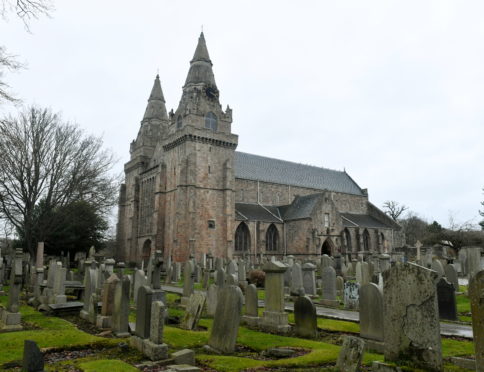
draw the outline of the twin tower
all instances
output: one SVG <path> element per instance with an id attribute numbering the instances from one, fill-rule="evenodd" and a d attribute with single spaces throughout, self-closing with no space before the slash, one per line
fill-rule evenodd
<path id="1" fill-rule="evenodd" d="M 231 254 L 235 219 L 234 178 L 233 162 L 239 136 L 231 133 L 232 113 L 231 108 L 222 109 L 209 55 L 203 33 L 199 38 L 184 86 L 182 96 L 176 111 L 167 113 L 159 76 L 156 77 L 136 140 L 130 146 L 130 161 L 125 164 L 125 184 L 121 185 L 117 231 L 117 258 L 126 262 L 138 262 L 148 258 L 152 251 L 161 249 L 166 259 L 169 255 L 178 261 L 183 261 L 194 255 L 209 253 L 215 256 L 226 256 Z"/>

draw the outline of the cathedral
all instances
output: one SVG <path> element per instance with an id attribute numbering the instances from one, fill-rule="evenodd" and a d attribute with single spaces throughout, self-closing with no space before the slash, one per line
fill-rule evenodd
<path id="1" fill-rule="evenodd" d="M 238 136 L 232 132 L 232 111 L 229 106 L 222 108 L 203 32 L 199 39 L 184 85 L 178 108 L 167 113 L 159 76 L 155 80 L 137 137 L 130 145 L 130 160 L 124 165 L 125 181 L 120 190 L 116 258 L 125 262 L 139 263 L 156 250 L 161 250 L 165 258 L 170 257 L 176 261 L 184 261 L 192 255 L 199 259 L 204 254 L 220 257 L 255 257 L 264 254 L 277 256 L 292 255 L 300 259 L 313 258 L 322 254 L 335 255 L 345 254 L 350 255 L 390 252 L 404 243 L 400 226 L 370 202 L 367 190 L 362 188 L 345 172 L 301 164 L 237 151 Z"/>

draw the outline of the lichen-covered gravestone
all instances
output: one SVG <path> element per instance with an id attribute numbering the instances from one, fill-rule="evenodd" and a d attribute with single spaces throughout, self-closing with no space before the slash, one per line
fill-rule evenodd
<path id="1" fill-rule="evenodd" d="M 121 280 L 116 283 L 115 291 L 114 296 L 114 305 L 112 319 L 112 327 L 114 334 L 118 337 L 125 337 L 129 336 L 129 299 L 130 281 L 128 276 L 123 276 Z"/>
<path id="2" fill-rule="evenodd" d="M 373 283 L 369 283 L 362 286 L 360 290 L 359 300 L 360 318 L 360 335 L 364 338 L 377 341 L 383 341 L 384 333 L 383 293 L 377 285 Z"/>
<path id="3" fill-rule="evenodd" d="M 190 297 L 187 306 L 185 314 L 181 322 L 180 327 L 184 329 L 190 330 L 194 330 L 197 326 L 205 306 L 206 298 L 206 294 L 199 292 L 194 292 Z"/>
<path id="4" fill-rule="evenodd" d="M 263 269 L 266 275 L 265 278 L 265 292 L 266 296 L 265 301 L 265 305 L 266 305 L 261 324 L 264 328 L 280 332 L 286 332 L 290 330 L 290 327 L 288 323 L 288 316 L 284 308 L 284 274 L 287 268 L 282 262 L 275 261 L 275 262 L 270 261 L 263 265 Z"/>
<path id="5" fill-rule="evenodd" d="M 252 326 L 256 326 L 259 322 L 258 309 L 258 298 L 257 289 L 254 284 L 251 284 L 246 287 L 245 296 L 245 313 L 243 317 L 242 316 L 242 321 L 247 324 Z"/>
<path id="6" fill-rule="evenodd" d="M 472 319 L 472 323 L 474 339 L 474 343 L 477 372 L 484 372 L 484 270 L 482 270 L 474 275 L 469 282 L 469 294 L 471 305 Z"/>
<path id="7" fill-rule="evenodd" d="M 337 361 L 336 367 L 339 371 L 346 372 L 356 372 L 360 370 L 360 366 L 363 357 L 365 342 L 357 337 L 347 336 L 344 341 Z"/>
<path id="8" fill-rule="evenodd" d="M 436 272 L 411 263 L 407 263 L 394 266 L 383 273 L 384 279 L 384 325 L 385 359 L 389 361 L 404 360 L 412 360 L 417 366 L 432 371 L 441 371 L 443 367 L 441 345 L 440 328 L 435 281 L 437 277 Z"/>
<path id="9" fill-rule="evenodd" d="M 321 304 L 326 306 L 337 307 L 339 304 L 336 297 L 336 273 L 335 269 L 331 266 L 327 266 L 322 269 L 322 281 L 323 285 L 322 298 L 320 302 Z"/>
<path id="10" fill-rule="evenodd" d="M 317 321 L 316 308 L 308 296 L 299 296 L 296 300 L 294 305 L 295 327 L 295 331 L 298 336 L 312 338 L 316 337 L 317 333 Z"/>
<path id="11" fill-rule="evenodd" d="M 358 309 L 359 305 L 359 284 L 354 282 L 345 282 L 344 285 L 344 291 L 343 295 L 344 301 L 344 308 L 347 309 L 354 310 Z"/>

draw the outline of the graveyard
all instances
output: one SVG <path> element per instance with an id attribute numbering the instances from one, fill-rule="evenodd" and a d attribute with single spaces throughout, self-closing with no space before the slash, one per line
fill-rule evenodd
<path id="1" fill-rule="evenodd" d="M 417 264 L 407 254 L 370 256 L 346 262 L 345 258 L 324 256 L 304 263 L 293 257 L 260 257 L 260 263 L 242 259 L 230 260 L 205 256 L 199 262 L 193 258 L 183 263 L 165 261 L 157 250 L 142 268 L 126 268 L 124 263 L 96 255 L 92 248 L 87 257 L 80 256 L 75 266 L 67 263 L 65 258 L 44 256 L 41 242 L 34 264 L 19 248 L 1 266 L 0 327 L 0 369 L 7 371 L 280 371 L 312 370 L 317 371 L 482 371 L 484 367 L 482 338 L 483 310 L 482 296 L 484 275 L 480 265 L 481 248 L 465 248 L 455 263 L 449 264 L 435 256 L 430 247 Z"/>

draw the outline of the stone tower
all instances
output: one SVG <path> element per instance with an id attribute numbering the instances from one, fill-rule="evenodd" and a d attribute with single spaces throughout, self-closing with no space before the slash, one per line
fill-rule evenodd
<path id="1" fill-rule="evenodd" d="M 169 120 L 167 115 L 163 93 L 158 74 L 153 86 L 137 137 L 130 145 L 130 161 L 124 165 L 125 181 L 120 190 L 119 207 L 119 217 L 117 229 L 117 239 L 119 247 L 117 258 L 128 261 L 138 261 L 141 253 L 138 241 L 140 236 L 146 232 L 154 233 L 153 223 L 145 224 L 153 216 L 154 202 L 154 192 L 147 189 L 154 188 L 154 182 L 148 183 L 140 177 L 148 168 L 157 145 L 167 133 L 169 126 Z"/>
<path id="2" fill-rule="evenodd" d="M 203 33 L 199 37 L 198 42 L 183 89 L 182 97 L 175 112 L 170 114 L 169 135 L 162 141 L 163 153 L 163 164 L 161 168 L 161 197 L 157 203 L 164 206 L 164 216 L 157 220 L 165 226 L 159 225 L 159 231 L 164 230 L 162 242 L 157 240 L 157 247 L 161 245 L 165 248 L 165 256 L 169 254 L 177 261 L 188 259 L 191 254 L 211 253 L 216 256 L 231 256 L 233 243 L 233 227 L 235 215 L 234 185 L 235 181 L 233 168 L 234 154 L 239 137 L 231 133 L 232 111 L 228 106 L 223 112 L 219 99 L 219 91 L 215 82 L 212 66 Z"/>

